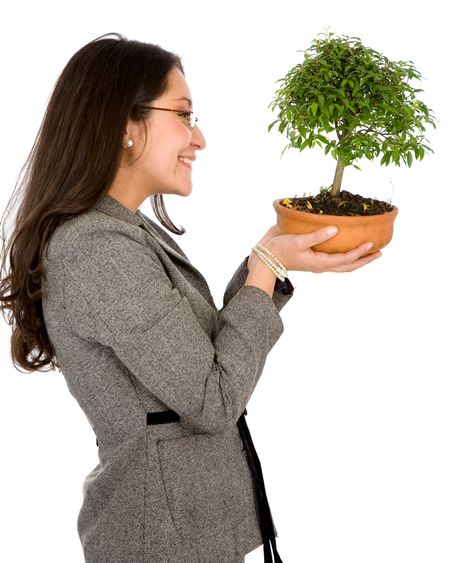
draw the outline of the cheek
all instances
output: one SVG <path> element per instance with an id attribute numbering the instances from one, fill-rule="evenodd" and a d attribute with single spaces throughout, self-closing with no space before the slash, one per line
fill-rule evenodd
<path id="1" fill-rule="evenodd" d="M 176 154 L 180 154 L 181 151 L 190 145 L 192 139 L 192 135 L 189 129 L 181 122 L 179 117 L 178 120 L 173 123 L 170 128 L 167 129 L 166 141 L 172 146 L 173 150 L 178 151 Z"/>
<path id="2" fill-rule="evenodd" d="M 167 124 L 163 127 L 159 128 L 158 131 L 154 130 L 154 134 L 149 139 L 148 145 L 145 152 L 145 159 L 147 171 L 151 173 L 163 173 L 170 169 L 176 169 L 179 163 L 178 156 L 187 150 L 192 140 L 192 135 L 189 129 L 179 121 L 174 121 L 173 123 Z"/>

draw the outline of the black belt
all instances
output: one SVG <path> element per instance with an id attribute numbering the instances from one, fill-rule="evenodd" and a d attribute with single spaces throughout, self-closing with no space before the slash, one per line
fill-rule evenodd
<path id="1" fill-rule="evenodd" d="M 255 486 L 259 517 L 260 528 L 264 546 L 264 563 L 282 563 L 282 561 L 276 547 L 275 532 L 265 488 L 263 476 L 260 462 L 252 440 L 251 435 L 244 416 L 248 413 L 246 408 L 237 423 L 248 459 Z M 274 559 L 272 557 L 271 548 L 270 543 L 272 547 Z"/>
<path id="2" fill-rule="evenodd" d="M 260 528 L 264 546 L 264 563 L 282 563 L 276 547 L 275 532 L 265 488 L 263 476 L 260 462 L 252 440 L 251 435 L 244 416 L 248 413 L 246 408 L 238 420 L 237 424 L 247 456 L 255 487 L 259 521 Z M 179 421 L 180 417 L 174 410 L 147 413 L 147 425 L 171 423 Z M 271 543 L 273 552 L 274 560 L 271 551 Z"/>

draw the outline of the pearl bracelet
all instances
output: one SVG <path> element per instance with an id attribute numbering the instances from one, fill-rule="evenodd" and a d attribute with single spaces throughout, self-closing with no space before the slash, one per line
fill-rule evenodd
<path id="1" fill-rule="evenodd" d="M 285 273 L 283 275 L 287 276 L 287 272 L 285 267 L 282 263 L 270 250 L 265 247 L 261 245 L 256 245 L 256 247 L 260 250 L 261 250 L 267 254 L 272 257 L 279 266 Z"/>
<path id="2" fill-rule="evenodd" d="M 278 279 L 284 281 L 287 275 L 287 271 L 285 267 L 278 258 L 265 247 L 261 245 L 255 245 L 252 249 L 259 258 L 268 266 Z M 273 262 L 270 257 L 263 253 L 264 252 L 273 257 L 276 263 Z"/>
<path id="3" fill-rule="evenodd" d="M 271 261 L 265 257 L 263 253 L 258 250 L 255 247 L 251 249 L 259 256 L 259 258 L 265 263 L 278 279 L 284 281 L 284 279 Z"/>
<path id="4" fill-rule="evenodd" d="M 264 260 L 265 258 L 265 263 L 269 265 L 273 268 L 271 268 L 274 273 L 278 273 L 285 277 L 287 276 L 287 271 L 285 267 L 277 257 L 269 250 L 265 247 L 259 244 L 257 244 L 254 249 L 257 255 Z M 271 256 L 275 260 L 277 264 L 274 264 L 270 257 Z"/>
<path id="5" fill-rule="evenodd" d="M 285 277 L 284 277 L 283 273 L 279 267 L 274 265 L 275 264 L 261 252 L 257 249 L 254 249 L 255 252 L 259 257 L 269 268 L 275 275 L 276 277 L 282 281 L 284 281 Z"/>
<path id="6" fill-rule="evenodd" d="M 269 254 L 269 256 L 265 256 L 267 260 L 271 261 L 270 255 L 273 259 L 278 265 L 278 267 L 275 263 L 276 272 L 277 271 L 280 276 L 277 275 L 277 276 L 279 280 L 284 281 L 288 274 L 286 267 L 282 263 L 276 256 L 265 247 L 261 245 L 256 245 L 258 250 L 262 250 L 268 254 Z"/>

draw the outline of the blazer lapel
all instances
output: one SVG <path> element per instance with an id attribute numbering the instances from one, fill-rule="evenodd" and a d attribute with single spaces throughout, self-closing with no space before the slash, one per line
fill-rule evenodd
<path id="1" fill-rule="evenodd" d="M 186 255 L 178 245 L 162 229 L 148 218 L 145 217 L 140 210 L 137 210 L 137 214 L 141 217 L 141 224 L 159 243 L 167 252 L 189 266 L 193 267 Z"/>
<path id="2" fill-rule="evenodd" d="M 148 218 L 138 209 L 135 213 L 130 210 L 113 197 L 107 194 L 93 207 L 109 215 L 133 224 L 137 226 L 141 226 L 158 241 L 165 251 L 187 265 L 193 267 L 189 260 L 180 247 L 160 228 Z"/>
<path id="3" fill-rule="evenodd" d="M 145 215 L 138 209 L 135 213 L 130 210 L 113 197 L 107 194 L 93 207 L 112 216 L 130 223 L 137 226 L 142 226 L 160 245 L 169 255 L 178 260 L 189 269 L 194 272 L 196 277 L 202 279 L 203 289 L 202 294 L 213 307 L 216 307 L 208 286 L 207 281 L 198 269 L 194 267 L 178 244 L 158 225 Z"/>

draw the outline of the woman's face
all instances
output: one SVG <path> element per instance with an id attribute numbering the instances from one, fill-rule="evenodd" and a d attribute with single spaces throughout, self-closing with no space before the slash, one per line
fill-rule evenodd
<path id="1" fill-rule="evenodd" d="M 200 130 L 197 126 L 190 128 L 188 118 L 171 111 L 152 110 L 147 120 L 147 141 L 144 149 L 145 131 L 141 124 L 129 122 L 124 140 L 132 139 L 134 144 L 132 148 L 123 148 L 125 165 L 121 170 L 130 176 L 126 179 L 128 186 L 132 185 L 142 196 L 142 200 L 152 194 L 177 194 L 183 196 L 189 195 L 192 190 L 192 175 L 195 163 L 183 163 L 179 157 L 183 155 L 192 159 L 196 158 L 196 151 L 204 149 L 206 145 L 205 140 Z M 163 108 L 174 109 L 183 112 L 192 110 L 190 103 L 182 98 L 192 99 L 188 85 L 181 71 L 177 67 L 169 73 L 169 87 L 165 94 L 148 105 Z M 139 156 L 138 161 L 132 162 Z M 127 159 L 131 164 L 126 164 Z"/>

